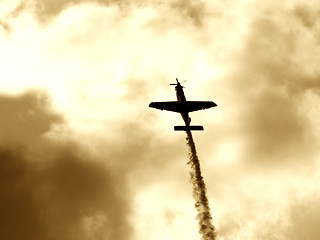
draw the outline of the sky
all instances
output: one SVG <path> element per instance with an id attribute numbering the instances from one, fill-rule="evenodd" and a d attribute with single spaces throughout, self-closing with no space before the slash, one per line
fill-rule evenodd
<path id="1" fill-rule="evenodd" d="M 188 154 L 185 132 L 173 132 L 173 126 L 184 124 L 179 114 L 148 108 L 149 102 L 175 100 L 175 92 L 171 84 L 177 78 L 184 81 L 186 98 L 192 100 L 213 100 L 219 107 L 190 114 L 194 125 L 204 125 L 205 131 L 193 134 L 201 166 L 218 240 L 316 240 L 320 234 L 320 196 L 318 183 L 320 179 L 320 106 L 320 5 L 318 1 L 286 0 L 241 0 L 192 1 L 170 0 L 145 1 L 59 0 L 1 0 L 0 5 L 0 198 L 0 239 L 25 240 L 67 239 L 72 240 L 136 240 L 140 239 L 157 240 L 183 240 L 200 239 L 189 177 Z"/>

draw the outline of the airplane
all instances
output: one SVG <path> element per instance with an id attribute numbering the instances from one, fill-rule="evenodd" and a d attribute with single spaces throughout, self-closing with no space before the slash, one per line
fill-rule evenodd
<path id="1" fill-rule="evenodd" d="M 196 125 L 190 126 L 191 119 L 189 116 L 189 112 L 206 109 L 217 106 L 217 104 L 211 101 L 187 101 L 185 96 L 184 93 L 183 88 L 184 88 L 178 80 L 176 77 L 176 79 L 177 83 L 171 84 L 169 85 L 175 85 L 176 94 L 177 98 L 177 101 L 155 102 L 150 102 L 149 107 L 158 109 L 163 110 L 171 111 L 180 113 L 186 125 L 184 126 L 174 126 L 174 131 L 179 131 L 204 130 L 203 126 Z"/>

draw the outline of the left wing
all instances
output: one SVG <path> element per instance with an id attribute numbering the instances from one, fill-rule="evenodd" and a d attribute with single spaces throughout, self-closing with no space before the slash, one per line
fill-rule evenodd
<path id="1" fill-rule="evenodd" d="M 211 101 L 188 101 L 186 102 L 187 104 L 187 111 L 190 112 L 194 111 L 201 110 L 217 106 L 218 105 Z"/>
<path id="2" fill-rule="evenodd" d="M 169 101 L 165 102 L 152 102 L 149 104 L 149 108 L 150 107 L 162 110 L 166 110 L 176 112 L 181 112 L 183 111 L 183 107 L 181 103 L 182 102 L 174 101 Z"/>

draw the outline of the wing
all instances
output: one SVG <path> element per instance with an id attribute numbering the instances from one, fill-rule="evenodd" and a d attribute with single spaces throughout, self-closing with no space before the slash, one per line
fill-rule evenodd
<path id="1" fill-rule="evenodd" d="M 150 107 L 162 110 L 166 110 L 176 112 L 182 112 L 183 110 L 183 108 L 181 102 L 175 101 L 170 101 L 166 102 L 151 102 L 149 106 Z"/>
<path id="2" fill-rule="evenodd" d="M 187 111 L 190 112 L 194 111 L 201 110 L 217 106 L 218 105 L 211 101 L 187 101 Z"/>

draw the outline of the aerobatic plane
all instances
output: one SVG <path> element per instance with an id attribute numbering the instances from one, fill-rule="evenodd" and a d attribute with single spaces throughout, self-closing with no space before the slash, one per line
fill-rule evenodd
<path id="1" fill-rule="evenodd" d="M 177 83 L 171 84 L 169 85 L 175 85 L 176 94 L 177 98 L 177 101 L 155 102 L 150 102 L 149 107 L 158 109 L 163 110 L 171 111 L 180 113 L 186 125 L 184 126 L 175 126 L 174 129 L 176 131 L 183 131 L 200 130 L 204 130 L 203 126 L 196 125 L 190 126 L 191 119 L 189 116 L 189 112 L 198 111 L 196 110 L 201 110 L 217 106 L 218 105 L 211 101 L 187 101 L 185 96 L 184 94 L 183 87 L 176 77 L 176 79 Z"/>

